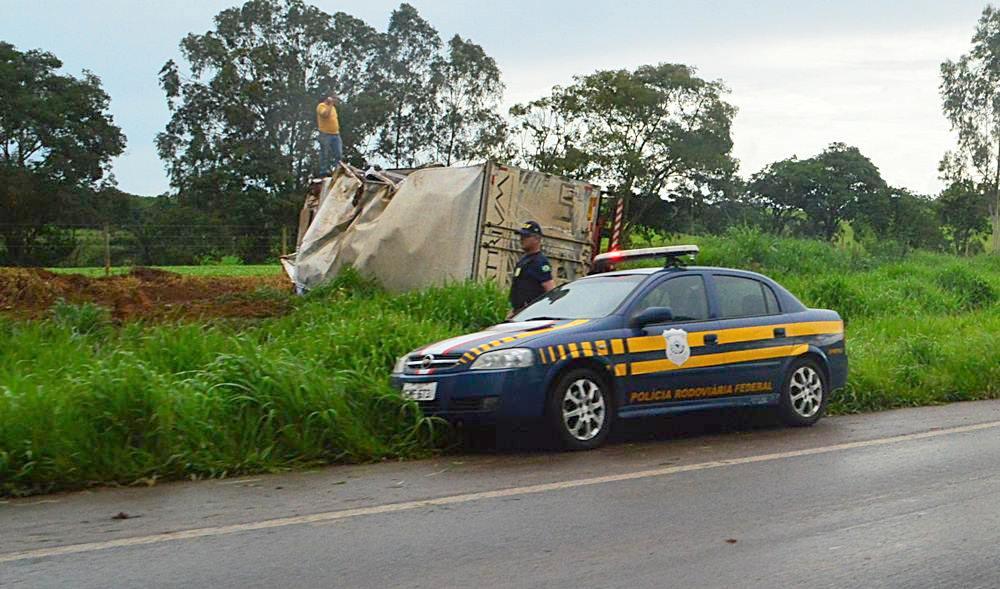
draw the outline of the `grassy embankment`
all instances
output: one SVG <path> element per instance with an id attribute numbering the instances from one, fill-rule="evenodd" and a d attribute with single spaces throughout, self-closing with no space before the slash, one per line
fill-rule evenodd
<path id="1" fill-rule="evenodd" d="M 334 462 L 354 462 L 420 455 L 432 447 L 440 428 L 391 391 L 386 376 L 395 359 L 418 344 L 492 324 L 502 319 L 502 296 L 489 287 L 467 285 L 391 297 L 350 276 L 294 302 L 295 309 L 286 316 L 253 324 L 237 323 L 114 326 L 102 310 L 92 306 L 56 305 L 49 321 L 21 322 L 0 319 L 0 495 L 79 487 L 94 483 L 123 483 L 268 471 Z"/>
<path id="2" fill-rule="evenodd" d="M 492 324 L 503 315 L 503 296 L 490 286 L 463 285 L 398 296 L 386 295 L 350 275 L 296 302 L 288 316 L 247 324 L 113 325 L 98 308 L 57 306 L 47 321 L 17 322 L 0 319 L 0 494 L 16 494 L 112 482 L 121 483 L 266 471 L 317 464 L 418 456 L 433 446 L 438 430 L 389 389 L 386 376 L 395 357 L 421 344 Z M 772 238 L 752 232 L 734 232 L 723 238 L 689 238 L 704 248 L 698 263 L 755 269 L 774 276 L 808 304 L 837 309 L 847 318 L 851 382 L 832 407 L 837 413 L 1000 396 L 1000 257 L 965 259 L 919 252 L 901 260 L 883 260 L 856 247 L 842 249 L 815 242 Z"/>

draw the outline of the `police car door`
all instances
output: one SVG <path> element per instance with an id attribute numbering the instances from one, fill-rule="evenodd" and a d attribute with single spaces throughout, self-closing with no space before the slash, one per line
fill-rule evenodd
<path id="1" fill-rule="evenodd" d="M 622 393 L 622 411 L 626 413 L 683 401 L 724 396 L 724 386 L 731 380 L 723 368 L 703 366 L 696 357 L 706 351 L 705 334 L 715 327 L 715 321 L 710 315 L 706 278 L 702 272 L 685 272 L 665 278 L 641 295 L 626 313 L 629 320 L 651 307 L 668 307 L 674 319 L 664 323 L 630 328 L 627 340 L 628 366 Z"/>
<path id="2" fill-rule="evenodd" d="M 715 353 L 731 367 L 737 394 L 746 395 L 776 394 L 779 389 L 784 358 L 769 353 L 785 342 L 786 329 L 776 295 L 768 284 L 750 276 L 717 271 L 708 273 L 709 287 L 717 321 L 714 325 L 714 331 L 717 335 Z"/>

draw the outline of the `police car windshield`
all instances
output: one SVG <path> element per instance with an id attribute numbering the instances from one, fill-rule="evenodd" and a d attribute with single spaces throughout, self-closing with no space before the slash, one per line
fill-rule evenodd
<path id="1" fill-rule="evenodd" d="M 512 318 L 512 321 L 526 321 L 538 319 L 590 319 L 604 317 L 612 313 L 622 302 L 647 276 L 643 275 L 620 275 L 618 276 L 596 277 L 577 281 L 555 288 L 532 303 Z"/>

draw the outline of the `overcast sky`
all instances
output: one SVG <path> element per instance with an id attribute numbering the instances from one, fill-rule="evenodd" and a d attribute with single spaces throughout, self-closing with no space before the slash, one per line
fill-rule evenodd
<path id="1" fill-rule="evenodd" d="M 770 162 L 794 155 L 810 157 L 835 140 L 858 146 L 878 166 L 889 183 L 925 193 L 938 192 L 937 164 L 953 139 L 941 112 L 938 91 L 940 62 L 965 52 L 985 2 L 981 0 L 697 0 L 586 2 L 579 0 L 508 0 L 500 5 L 481 1 L 410 0 L 445 38 L 457 33 L 482 45 L 498 62 L 505 76 L 507 105 L 543 96 L 554 84 L 567 84 L 575 74 L 648 63 L 671 62 L 694 65 L 704 78 L 723 80 L 732 90 L 729 100 L 740 109 L 734 121 L 735 154 L 746 177 Z M 157 72 L 166 60 L 178 57 L 177 45 L 184 34 L 210 30 L 214 14 L 239 2 L 210 0 L 147 1 L 143 0 L 0 0 L 0 38 L 23 50 L 37 47 L 55 53 L 73 75 L 86 68 L 99 75 L 112 99 L 111 110 L 128 137 L 128 149 L 113 165 L 121 190 L 148 196 L 169 190 L 165 173 L 152 142 L 169 118 L 164 96 L 157 83 Z M 396 0 L 316 0 L 312 3 L 331 13 L 344 10 L 383 30 Z"/>

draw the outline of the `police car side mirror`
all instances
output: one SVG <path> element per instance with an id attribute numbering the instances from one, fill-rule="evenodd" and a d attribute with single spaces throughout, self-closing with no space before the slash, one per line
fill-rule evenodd
<path id="1" fill-rule="evenodd" d="M 630 323 L 632 327 L 640 328 L 649 325 L 667 323 L 673 320 L 673 315 L 672 310 L 668 307 L 649 307 L 632 318 Z"/>

